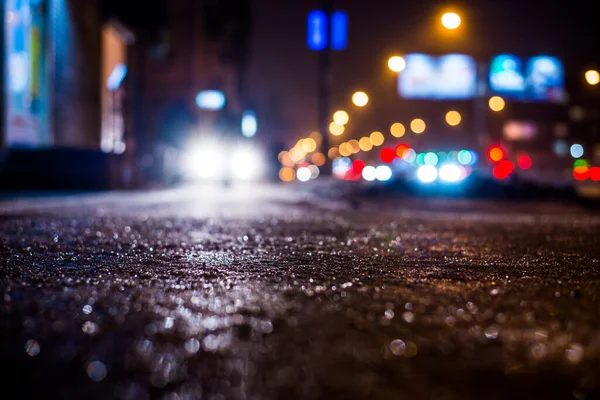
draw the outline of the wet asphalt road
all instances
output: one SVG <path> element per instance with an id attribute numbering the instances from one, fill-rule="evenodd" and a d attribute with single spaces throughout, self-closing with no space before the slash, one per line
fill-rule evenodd
<path id="1" fill-rule="evenodd" d="M 213 188 L 12 200 L 0 203 L 0 354 L 3 366 L 0 382 L 7 398 L 116 399 L 462 399 L 594 399 L 600 394 L 600 217 L 573 206 L 544 203 L 498 203 L 468 200 L 370 199 L 356 211 L 336 195 L 323 200 L 309 192 L 269 186 L 253 186 L 228 190 Z"/>

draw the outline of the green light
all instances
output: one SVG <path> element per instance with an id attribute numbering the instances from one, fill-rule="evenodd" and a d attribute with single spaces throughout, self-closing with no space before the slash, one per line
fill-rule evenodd
<path id="1" fill-rule="evenodd" d="M 420 166 L 426 165 L 425 164 L 425 153 L 419 153 L 416 158 L 416 164 Z"/>
<path id="2" fill-rule="evenodd" d="M 460 164 L 465 165 L 469 165 L 473 161 L 473 157 L 470 151 L 466 150 L 461 150 L 458 154 L 457 159 Z"/>
<path id="3" fill-rule="evenodd" d="M 432 152 L 428 152 L 430 153 L 425 154 L 424 161 L 426 165 L 436 166 L 438 164 L 439 160 L 438 156 L 434 153 Z"/>
<path id="4" fill-rule="evenodd" d="M 588 167 L 589 165 L 589 164 L 586 160 L 582 159 L 577 159 L 574 163 L 574 168 L 579 167 Z"/>

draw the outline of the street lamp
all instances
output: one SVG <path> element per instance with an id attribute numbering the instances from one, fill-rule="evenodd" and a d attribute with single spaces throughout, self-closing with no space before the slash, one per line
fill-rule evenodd
<path id="1" fill-rule="evenodd" d="M 446 121 L 448 125 L 453 126 L 458 126 L 461 122 L 462 118 L 460 113 L 456 111 L 448 111 L 446 115 Z"/>
<path id="2" fill-rule="evenodd" d="M 335 122 L 331 122 L 329 126 L 329 132 L 335 136 L 338 136 L 343 134 L 345 129 L 343 125 L 340 125 Z"/>
<path id="3" fill-rule="evenodd" d="M 388 68 L 392 71 L 397 73 L 402 71 L 404 70 L 406 66 L 406 62 L 404 58 L 400 56 L 392 56 L 388 61 Z"/>
<path id="4" fill-rule="evenodd" d="M 413 119 L 410 124 L 410 127 L 412 131 L 416 134 L 420 134 L 424 132 L 426 128 L 426 124 L 425 124 L 424 120 L 417 118 L 418 119 Z"/>
<path id="5" fill-rule="evenodd" d="M 367 105 L 369 101 L 369 97 L 366 93 L 361 91 L 358 91 L 353 94 L 352 99 L 353 104 L 358 107 L 363 107 Z"/>
<path id="6" fill-rule="evenodd" d="M 449 12 L 442 15 L 441 20 L 442 26 L 449 30 L 454 30 L 458 28 L 461 24 L 461 17 L 456 13 L 452 12 Z"/>
<path id="7" fill-rule="evenodd" d="M 390 132 L 394 137 L 399 138 L 404 136 L 406 132 L 404 125 L 398 122 L 395 123 L 390 126 Z"/>
<path id="8" fill-rule="evenodd" d="M 585 74 L 585 78 L 588 84 L 594 86 L 592 85 L 597 85 L 600 81 L 600 73 L 596 70 L 588 70 Z"/>
<path id="9" fill-rule="evenodd" d="M 349 115 L 346 111 L 342 110 L 337 110 L 333 115 L 333 120 L 336 124 L 341 125 L 346 125 L 349 121 Z"/>
<path id="10" fill-rule="evenodd" d="M 498 96 L 494 96 L 489 99 L 489 106 L 492 111 L 498 112 L 502 111 L 505 107 L 505 101 L 502 97 Z"/>

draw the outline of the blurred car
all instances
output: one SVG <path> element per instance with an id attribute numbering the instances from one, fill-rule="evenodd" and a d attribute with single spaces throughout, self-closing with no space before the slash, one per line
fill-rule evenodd
<path id="1" fill-rule="evenodd" d="M 257 181 L 264 177 L 266 161 L 263 149 L 244 140 L 220 139 L 213 137 L 194 141 L 184 149 L 179 151 L 177 166 L 177 172 L 185 182 L 200 182 L 219 181 L 225 184 L 244 181 Z"/>

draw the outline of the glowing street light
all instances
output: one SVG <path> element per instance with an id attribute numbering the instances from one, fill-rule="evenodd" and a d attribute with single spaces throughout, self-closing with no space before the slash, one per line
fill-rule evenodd
<path id="1" fill-rule="evenodd" d="M 406 66 L 406 62 L 404 58 L 400 56 L 392 56 L 388 61 L 388 67 L 391 71 L 396 72 L 400 72 L 404 70 Z"/>
<path id="2" fill-rule="evenodd" d="M 335 122 L 331 122 L 329 126 L 329 132 L 335 136 L 339 136 L 343 134 L 345 130 L 345 129 L 343 125 L 340 125 Z"/>
<path id="3" fill-rule="evenodd" d="M 346 125 L 349 121 L 349 116 L 347 112 L 343 110 L 338 110 L 340 111 L 336 111 L 333 115 L 333 120 L 336 124 L 341 125 Z"/>
<path id="4" fill-rule="evenodd" d="M 373 147 L 373 145 L 370 138 L 368 137 L 362 137 L 359 141 L 359 146 L 360 150 L 367 152 L 370 151 Z"/>
<path id="5" fill-rule="evenodd" d="M 353 104 L 358 107 L 363 107 L 367 105 L 369 101 L 369 97 L 366 93 L 361 91 L 358 91 L 353 94 L 352 99 Z"/>
<path id="6" fill-rule="evenodd" d="M 424 132 L 426 128 L 426 125 L 423 119 L 415 119 L 411 121 L 410 126 L 411 130 L 416 134 L 420 134 Z"/>
<path id="7" fill-rule="evenodd" d="M 591 85 L 597 85 L 600 81 L 600 73 L 596 70 L 588 70 L 585 74 L 585 78 L 588 84 Z"/>
<path id="8" fill-rule="evenodd" d="M 498 96 L 494 96 L 489 99 L 489 106 L 492 111 L 498 112 L 502 111 L 505 107 L 505 101 L 502 97 Z"/>
<path id="9" fill-rule="evenodd" d="M 448 111 L 446 115 L 446 121 L 448 125 L 453 126 L 458 126 L 461 122 L 462 118 L 460 113 L 456 111 Z"/>
<path id="10" fill-rule="evenodd" d="M 372 132 L 369 138 L 373 146 L 381 146 L 384 142 L 384 137 L 382 133 L 378 131 L 373 131 L 375 132 Z"/>
<path id="11" fill-rule="evenodd" d="M 449 30 L 454 30 L 458 28 L 461 24 L 461 17 L 456 13 L 452 12 L 448 12 L 443 15 L 441 19 L 441 22 L 444 27 Z"/>
<path id="12" fill-rule="evenodd" d="M 406 132 L 404 125 L 398 122 L 395 123 L 390 126 L 390 133 L 395 137 L 399 138 L 404 136 Z"/>

